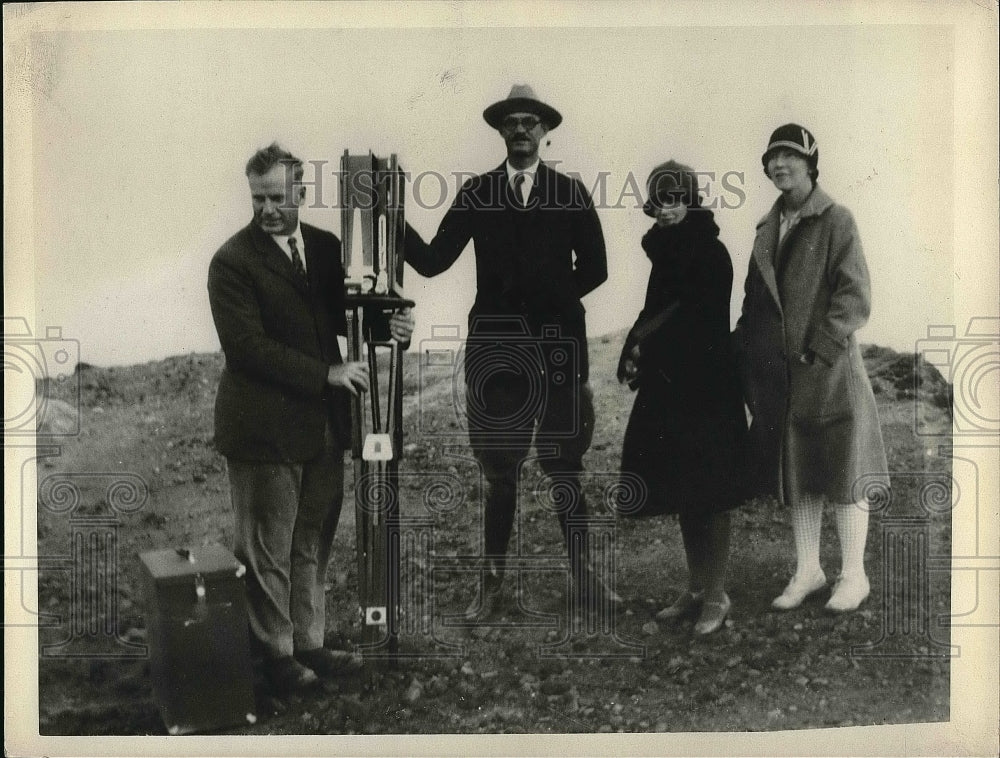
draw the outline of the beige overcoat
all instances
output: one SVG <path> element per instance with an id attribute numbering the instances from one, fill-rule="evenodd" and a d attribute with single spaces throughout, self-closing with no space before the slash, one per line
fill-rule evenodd
<path id="1" fill-rule="evenodd" d="M 757 225 L 741 316 L 733 337 L 746 402 L 753 416 L 749 434 L 747 475 L 753 492 L 773 492 L 785 503 L 795 502 L 802 492 L 826 495 L 834 503 L 856 502 L 873 486 L 888 485 L 888 469 L 875 401 L 854 333 L 867 322 L 872 304 L 869 275 L 853 216 L 816 185 L 801 210 L 799 221 L 778 246 L 781 198 Z"/>

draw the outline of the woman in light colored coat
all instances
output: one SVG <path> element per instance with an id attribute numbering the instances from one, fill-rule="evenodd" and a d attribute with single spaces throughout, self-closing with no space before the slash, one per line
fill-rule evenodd
<path id="1" fill-rule="evenodd" d="M 781 610 L 797 607 L 807 596 L 828 586 L 819 561 L 819 542 L 824 498 L 833 504 L 842 557 L 842 572 L 826 608 L 840 612 L 855 609 L 870 593 L 863 562 L 868 526 L 868 506 L 863 489 L 876 483 L 888 485 L 887 465 L 875 401 L 854 333 L 868 321 L 871 303 L 869 276 L 854 220 L 847 209 L 835 203 L 817 184 L 818 148 L 809 131 L 792 123 L 775 131 L 762 158 L 765 172 L 782 194 L 758 225 L 746 283 L 743 309 L 734 337 L 746 401 L 753 417 L 748 437 L 748 472 L 754 492 L 772 492 L 790 508 L 797 562 L 796 573 L 772 606 Z"/>

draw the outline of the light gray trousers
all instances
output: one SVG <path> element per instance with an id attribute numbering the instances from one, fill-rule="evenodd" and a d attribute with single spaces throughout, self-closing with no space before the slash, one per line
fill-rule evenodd
<path id="1" fill-rule="evenodd" d="M 325 630 L 325 577 L 344 496 L 343 451 L 328 438 L 327 448 L 321 458 L 301 464 L 264 463 L 228 460 L 229 479 L 235 516 L 234 554 L 247 568 L 246 579 L 250 629 L 267 658 L 279 658 L 323 646 Z"/>

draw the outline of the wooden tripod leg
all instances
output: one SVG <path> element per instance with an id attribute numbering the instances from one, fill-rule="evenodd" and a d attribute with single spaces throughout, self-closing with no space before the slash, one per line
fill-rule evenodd
<path id="1" fill-rule="evenodd" d="M 394 455 L 387 467 L 387 487 L 392 494 L 386 514 L 386 522 L 388 539 L 386 559 L 387 577 L 387 606 L 389 610 L 388 627 L 388 641 L 390 661 L 395 666 L 398 662 L 398 642 L 400 622 L 400 550 L 401 536 L 399 530 L 399 463 L 402 453 L 402 370 L 401 349 L 399 343 L 393 339 L 390 344 L 390 357 L 387 406 L 387 430 L 392 441 Z"/>
<path id="2" fill-rule="evenodd" d="M 395 647 L 393 640 L 396 630 L 396 604 L 391 595 L 399 580 L 393 578 L 398 569 L 398 559 L 392 560 L 389 556 L 392 551 L 387 514 L 394 512 L 397 489 L 390 474 L 396 452 L 382 427 L 381 400 L 377 384 L 378 364 L 376 347 L 386 345 L 372 341 L 363 328 L 360 333 L 366 336 L 369 366 L 373 382 L 368 398 L 371 405 L 371 432 L 363 435 L 360 428 L 364 423 L 363 401 L 356 399 L 358 432 L 356 436 L 357 456 L 355 460 L 356 481 L 355 490 L 357 534 L 359 600 L 362 619 L 362 651 L 368 664 L 375 659 L 393 658 Z"/>
<path id="3" fill-rule="evenodd" d="M 400 594 L 399 476 L 398 467 L 402 444 L 402 372 L 401 349 L 396 341 L 374 342 L 360 323 L 365 314 L 364 308 L 348 309 L 348 360 L 361 360 L 362 340 L 367 344 L 369 368 L 374 381 L 367 400 L 371 403 L 371 432 L 365 433 L 366 418 L 363 395 L 352 398 L 352 453 L 355 477 L 356 544 L 358 567 L 358 591 L 362 625 L 362 642 L 359 647 L 367 664 L 378 658 L 395 665 L 398 661 Z M 388 401 L 385 416 L 381 412 L 377 378 L 378 372 L 377 347 L 390 347 L 390 361 L 387 391 Z"/>
<path id="4" fill-rule="evenodd" d="M 368 567 L 368 558 L 371 526 L 365 499 L 364 484 L 366 480 L 366 467 L 362 457 L 364 417 L 363 396 L 359 395 L 351 397 L 351 432 L 355 498 L 356 550 L 358 581 L 358 602 L 364 625 L 364 614 L 370 589 L 370 577 Z M 358 307 L 348 308 L 346 313 L 347 325 L 347 360 L 352 362 L 359 361 L 361 352 L 361 328 Z"/>
<path id="5" fill-rule="evenodd" d="M 369 395 L 371 399 L 371 420 L 373 432 L 382 432 L 382 421 L 380 409 L 380 399 L 377 352 L 373 341 L 368 341 L 367 345 L 368 349 L 369 382 L 370 386 Z"/>

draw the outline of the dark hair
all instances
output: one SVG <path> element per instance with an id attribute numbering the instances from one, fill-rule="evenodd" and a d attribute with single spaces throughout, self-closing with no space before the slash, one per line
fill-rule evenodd
<path id="1" fill-rule="evenodd" d="M 663 205 L 681 202 L 690 209 L 700 207 L 701 199 L 698 190 L 698 183 L 692 168 L 673 160 L 669 160 L 657 166 L 652 170 L 646 182 L 647 192 L 647 200 L 643 207 L 644 214 L 655 217 L 657 208 Z"/>
<path id="2" fill-rule="evenodd" d="M 245 172 L 247 176 L 253 175 L 262 176 L 268 172 L 277 165 L 281 164 L 292 168 L 294 179 L 301 180 L 304 174 L 303 164 L 301 160 L 280 146 L 276 141 L 268 146 L 257 151 L 246 164 Z"/>

